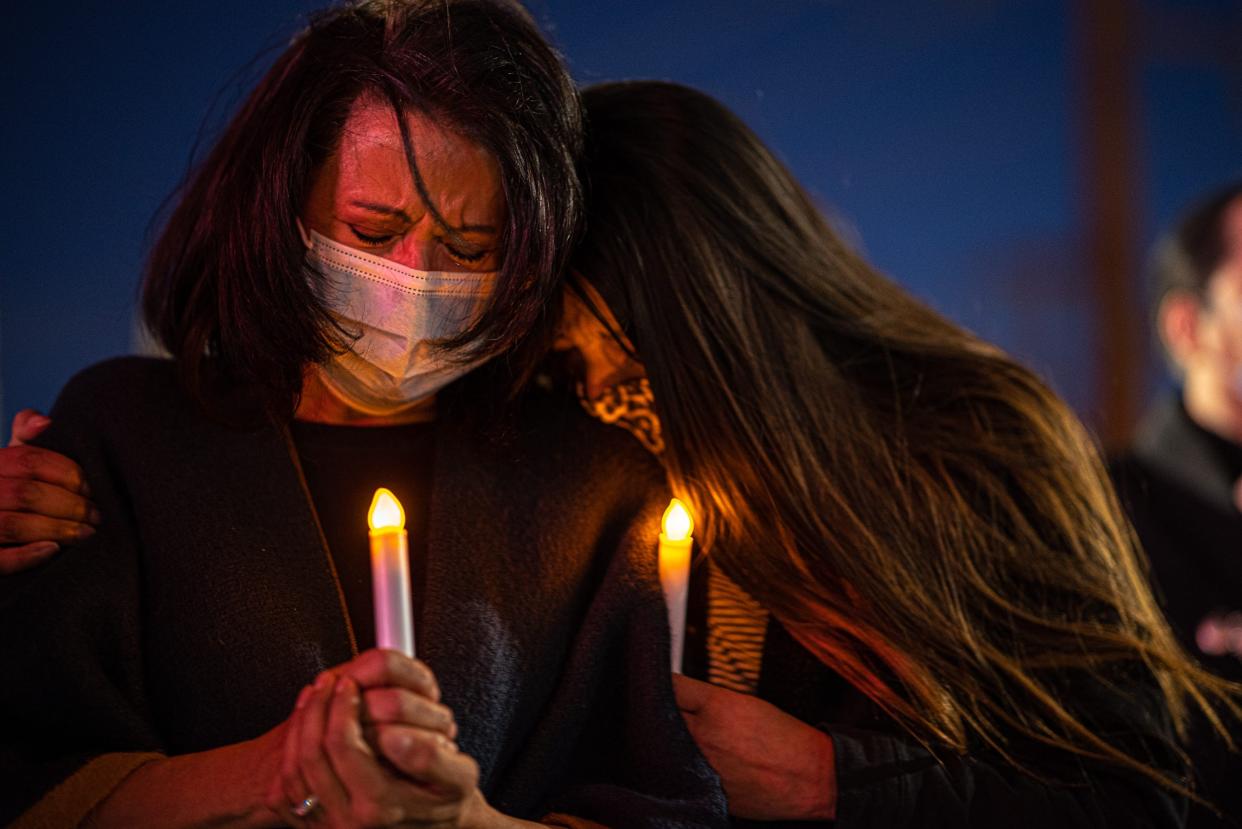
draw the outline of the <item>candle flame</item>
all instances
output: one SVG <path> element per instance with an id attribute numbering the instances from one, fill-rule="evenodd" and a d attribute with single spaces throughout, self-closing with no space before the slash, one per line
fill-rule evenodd
<path id="1" fill-rule="evenodd" d="M 683 541 L 691 536 L 693 529 L 693 520 L 687 508 L 679 499 L 673 498 L 662 519 L 662 532 L 669 541 Z"/>
<path id="2" fill-rule="evenodd" d="M 405 523 L 405 516 L 404 511 L 400 503 L 389 489 L 381 487 L 376 490 L 368 515 L 369 525 L 372 531 L 388 529 L 404 529 Z"/>

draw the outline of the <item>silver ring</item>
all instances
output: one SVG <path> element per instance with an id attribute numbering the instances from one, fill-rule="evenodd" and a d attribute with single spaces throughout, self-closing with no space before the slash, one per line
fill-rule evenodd
<path id="1" fill-rule="evenodd" d="M 319 800 L 314 794 L 310 794 L 299 803 L 291 807 L 292 814 L 299 818 L 305 818 L 319 806 Z"/>

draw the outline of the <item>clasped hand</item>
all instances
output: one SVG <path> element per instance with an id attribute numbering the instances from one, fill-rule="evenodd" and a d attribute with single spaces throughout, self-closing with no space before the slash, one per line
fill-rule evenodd
<path id="1" fill-rule="evenodd" d="M 285 727 L 282 762 L 268 792 L 267 807 L 293 826 L 358 827 L 409 825 L 424 827 L 459 827 L 477 824 L 488 807 L 477 789 L 478 767 L 474 759 L 459 751 L 455 741 L 457 729 L 451 710 L 441 703 L 436 679 L 427 666 L 393 651 L 370 650 L 342 665 L 325 672 L 303 690 Z"/>
<path id="2" fill-rule="evenodd" d="M 50 425 L 49 419 L 32 410 L 23 410 L 14 417 L 9 445 L 0 449 L 0 576 L 16 573 L 42 562 L 57 552 L 62 544 L 71 543 L 89 537 L 100 520 L 99 511 L 89 499 L 89 490 L 78 465 L 62 455 L 27 444 Z"/>

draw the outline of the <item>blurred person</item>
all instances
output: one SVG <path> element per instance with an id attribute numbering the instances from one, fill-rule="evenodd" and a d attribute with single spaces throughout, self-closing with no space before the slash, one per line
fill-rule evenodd
<path id="1" fill-rule="evenodd" d="M 1235 182 L 1196 204 L 1158 244 L 1151 264 L 1156 306 L 1155 327 L 1181 387 L 1146 414 L 1130 450 L 1112 464 L 1120 494 L 1151 562 L 1152 573 L 1174 633 L 1208 670 L 1234 681 L 1242 681 L 1242 182 Z M 1194 806 L 1189 826 L 1242 825 L 1242 758 L 1231 752 L 1204 721 L 1193 722 L 1190 751 L 1205 797 L 1219 806 L 1231 820 L 1223 820 L 1204 807 Z"/>
<path id="2" fill-rule="evenodd" d="M 565 69 L 522 9 L 502 0 L 355 3 L 318 14 L 269 69 L 182 190 L 149 258 L 143 292 L 144 318 L 173 359 L 119 358 L 86 369 L 66 384 L 48 422 L 23 416 L 16 445 L 3 450 L 3 529 L 17 567 L 47 555 L 30 542 L 78 537 L 80 548 L 0 581 L 0 823 L 22 826 L 521 826 L 713 826 L 725 821 L 719 785 L 679 718 L 667 672 L 669 635 L 654 568 L 655 522 L 668 497 L 658 465 L 635 444 L 522 380 L 546 352 L 556 317 L 547 311 L 580 219 L 581 109 Z M 419 660 L 369 648 L 374 638 L 365 508 L 377 485 L 393 488 L 408 512 Z"/>

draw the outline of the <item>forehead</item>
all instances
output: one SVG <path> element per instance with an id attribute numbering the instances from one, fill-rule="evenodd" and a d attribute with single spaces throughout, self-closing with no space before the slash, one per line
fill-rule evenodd
<path id="1" fill-rule="evenodd" d="M 364 97 L 355 102 L 343 127 L 337 150 L 331 162 L 335 169 L 335 199 L 338 203 L 359 200 L 404 208 L 421 204 L 402 139 L 396 113 L 385 103 Z M 495 219 L 498 211 L 503 212 L 504 202 L 498 165 L 492 155 L 479 145 L 454 130 L 442 126 L 431 116 L 411 112 L 404 115 L 417 166 L 429 193 L 444 216 L 455 223 L 469 217 L 473 224 Z"/>

